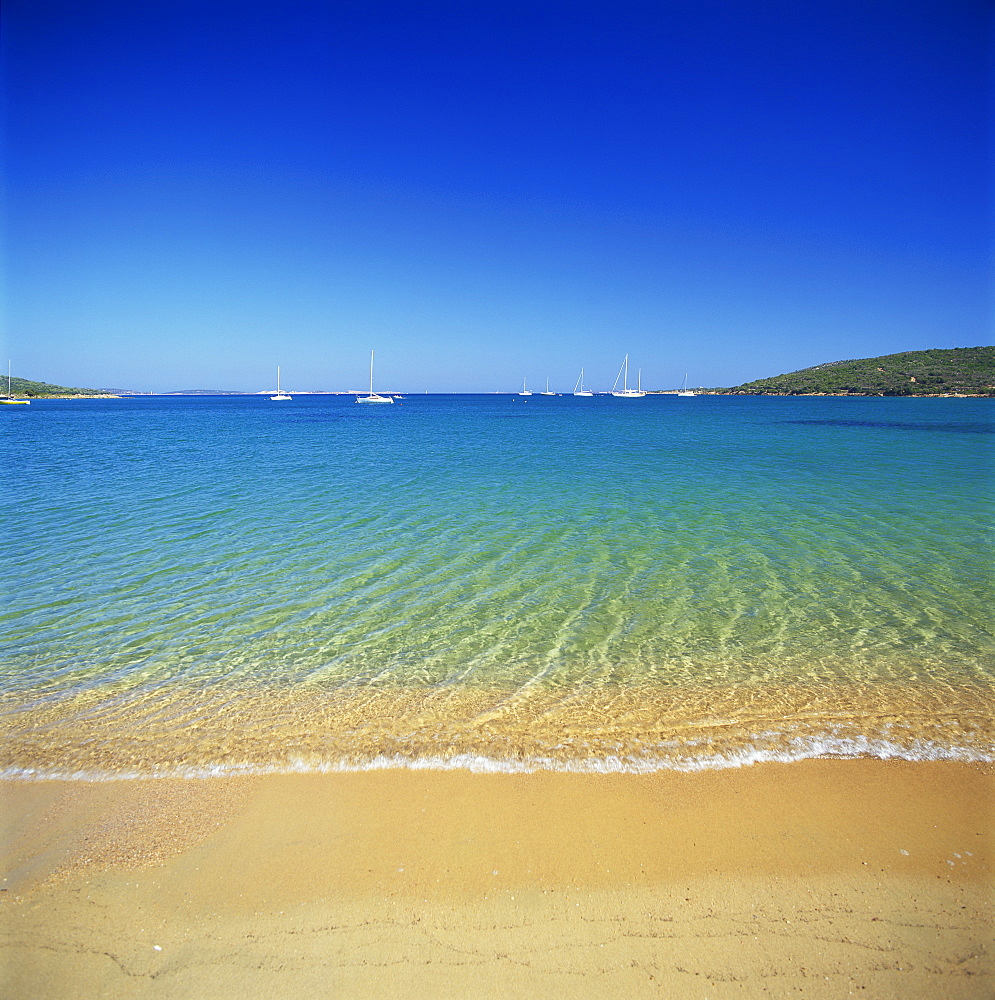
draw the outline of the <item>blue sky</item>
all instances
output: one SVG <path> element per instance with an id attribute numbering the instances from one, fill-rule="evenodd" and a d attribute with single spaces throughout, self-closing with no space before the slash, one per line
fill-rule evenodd
<path id="1" fill-rule="evenodd" d="M 285 388 L 361 387 L 373 347 L 381 389 L 512 392 L 524 378 L 568 391 L 583 365 L 591 388 L 608 388 L 626 352 L 648 387 L 728 385 L 836 359 L 992 342 L 991 91 L 992 5 L 985 0 L 655 0 L 651 2 L 256 2 L 216 0 L 5 0 L 2 17 L 5 105 L 5 346 L 16 375 L 64 384 L 152 390 L 270 388 L 280 364 Z"/>

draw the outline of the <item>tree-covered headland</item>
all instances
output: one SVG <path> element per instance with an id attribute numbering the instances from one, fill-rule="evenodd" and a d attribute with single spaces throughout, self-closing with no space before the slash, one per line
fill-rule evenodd
<path id="1" fill-rule="evenodd" d="M 96 389 L 67 387 L 10 376 L 10 396 L 25 398 L 66 397 L 73 396 L 99 396 L 110 395 L 105 391 Z M 0 394 L 7 395 L 7 382 L 6 377 L 0 377 Z"/>
<path id="2" fill-rule="evenodd" d="M 995 396 L 995 346 L 977 347 L 904 352 L 873 358 L 832 362 L 718 391 L 736 394 L 789 395 L 810 394 L 907 396 L 948 395 Z"/>

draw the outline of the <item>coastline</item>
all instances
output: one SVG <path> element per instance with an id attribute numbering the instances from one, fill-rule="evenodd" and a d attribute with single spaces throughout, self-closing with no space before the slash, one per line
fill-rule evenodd
<path id="1" fill-rule="evenodd" d="M 991 764 L 885 761 L 867 757 L 759 764 L 734 769 L 644 774 L 477 774 L 466 771 L 394 770 L 201 779 L 1 782 L 3 858 L 0 929 L 6 957 L 0 967 L 2 992 L 9 997 L 210 997 L 389 996 L 726 998 L 792 995 L 979 998 L 990 995 L 995 812 L 995 768 Z"/>
<path id="2" fill-rule="evenodd" d="M 321 773 L 402 767 L 516 773 L 543 771 L 641 774 L 663 770 L 690 771 L 829 756 L 988 762 L 995 760 L 995 694 L 984 686 L 946 683 L 770 684 L 763 688 L 716 685 L 698 688 L 607 685 L 568 693 L 557 687 L 476 685 L 343 687 L 331 691 L 270 687 L 260 690 L 231 686 L 212 693 L 176 686 L 150 701 L 144 691 L 109 694 L 97 688 L 41 702 L 31 690 L 0 698 L 0 779 L 112 780 L 130 778 L 200 778 L 281 773 Z M 81 724 L 90 738 L 78 739 Z"/>
<path id="3" fill-rule="evenodd" d="M 752 396 L 865 398 L 914 399 L 959 398 L 966 399 L 995 399 L 994 393 L 918 393 L 903 395 L 895 393 L 870 392 L 753 392 L 697 388 L 693 392 L 698 396 Z M 269 395 L 273 390 L 239 392 L 235 391 L 201 392 L 155 392 L 104 394 L 65 394 L 28 396 L 16 394 L 10 398 L 37 400 L 121 399 L 185 397 L 186 398 L 249 397 Z M 292 396 L 354 396 L 363 394 L 365 390 L 292 390 Z M 680 391 L 675 389 L 661 390 L 643 390 L 646 396 L 664 395 L 677 396 Z M 513 391 L 481 391 L 465 395 L 500 395 L 517 396 Z M 460 393 L 437 393 L 429 395 L 464 395 Z M 567 392 L 553 394 L 565 397 L 573 394 Z M 407 391 L 404 395 L 423 395 Z M 605 395 L 603 391 L 594 395 Z"/>
<path id="4" fill-rule="evenodd" d="M 995 399 L 995 392 L 976 393 L 960 392 L 938 393 L 913 393 L 903 394 L 878 391 L 858 392 L 853 391 L 841 392 L 766 392 L 735 390 L 726 390 L 701 388 L 693 390 L 697 395 L 739 396 L 756 397 L 761 396 L 797 398 L 803 397 L 866 398 L 908 399 L 960 398 L 969 399 Z M 678 390 L 647 390 L 647 394 L 662 395 L 677 395 Z"/>

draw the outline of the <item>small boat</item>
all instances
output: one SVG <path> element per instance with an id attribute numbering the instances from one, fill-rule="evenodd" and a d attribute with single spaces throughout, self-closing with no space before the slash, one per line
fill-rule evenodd
<path id="1" fill-rule="evenodd" d="M 522 391 L 517 394 L 523 396 L 529 396 L 533 395 L 532 391 L 528 390 L 526 384 L 526 379 L 527 378 L 523 377 L 523 386 Z"/>
<path id="2" fill-rule="evenodd" d="M 693 397 L 697 395 L 694 391 L 687 388 L 687 374 L 686 372 L 681 387 L 677 393 L 678 396 L 689 397 Z"/>
<path id="3" fill-rule="evenodd" d="M 7 394 L 5 398 L 0 398 L 0 404 L 13 405 L 29 405 L 31 400 L 25 399 L 16 399 L 11 396 L 11 384 L 10 361 L 8 363 L 8 379 Z"/>
<path id="4" fill-rule="evenodd" d="M 289 400 L 293 398 L 289 395 L 281 392 L 280 383 L 280 368 L 278 365 L 277 374 L 277 393 L 269 398 L 274 401 Z"/>
<path id="5" fill-rule="evenodd" d="M 584 370 L 582 367 L 580 374 L 573 391 L 573 396 L 582 396 L 593 397 L 594 393 L 583 388 Z"/>
<path id="6" fill-rule="evenodd" d="M 641 390 L 641 368 L 639 371 L 639 388 L 631 390 L 627 388 L 628 355 L 626 355 L 623 362 L 623 365 L 618 373 L 611 393 L 613 396 L 627 398 L 636 398 L 643 397 L 647 394 Z M 617 389 L 619 378 L 623 378 L 623 387 L 621 391 Z"/>
<path id="7" fill-rule="evenodd" d="M 558 394 L 549 389 L 549 380 L 547 377 L 546 382 L 546 389 L 539 394 L 547 396 L 555 396 Z"/>
<path id="8" fill-rule="evenodd" d="M 394 400 L 391 396 L 387 396 L 376 394 L 373 390 L 374 351 L 371 349 L 370 376 L 370 391 L 368 396 L 357 396 L 356 403 L 378 403 L 393 404 Z"/>

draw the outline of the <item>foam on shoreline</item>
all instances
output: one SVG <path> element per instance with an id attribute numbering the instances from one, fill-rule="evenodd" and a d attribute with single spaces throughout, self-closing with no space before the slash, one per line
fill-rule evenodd
<path id="1" fill-rule="evenodd" d="M 386 770 L 437 771 L 466 771 L 477 774 L 530 774 L 541 772 L 584 774 L 619 774 L 642 775 L 666 771 L 687 773 L 745 767 L 765 763 L 790 763 L 816 759 L 848 759 L 865 758 L 911 762 L 950 761 L 968 763 L 995 763 L 995 747 L 991 751 L 918 742 L 910 746 L 870 738 L 795 738 L 788 750 L 757 749 L 704 757 L 655 758 L 613 757 L 566 760 L 542 757 L 506 760 L 471 754 L 411 758 L 398 755 L 381 755 L 360 763 L 354 760 L 322 761 L 295 759 L 285 764 L 233 763 L 143 771 L 69 771 L 56 768 L 8 768 L 0 770 L 0 780 L 27 781 L 75 781 L 88 782 L 169 779 L 202 779 L 275 775 L 355 773 Z"/>
<path id="2" fill-rule="evenodd" d="M 167 703 L 156 697 L 108 697 L 97 690 L 50 702 L 5 698 L 0 706 L 0 777 L 19 780 L 104 780 L 368 771 L 389 769 L 518 773 L 540 772 L 637 774 L 731 769 L 765 762 L 790 762 L 822 757 L 867 757 L 885 760 L 989 762 L 995 760 L 995 691 L 979 684 L 960 687 L 897 684 L 822 687 L 722 688 L 611 687 L 558 690 L 535 686 L 514 690 L 466 687 L 414 688 L 375 686 L 333 692 L 289 690 L 183 691 Z"/>

